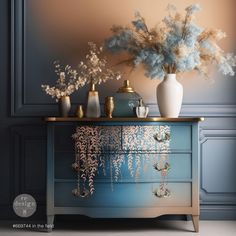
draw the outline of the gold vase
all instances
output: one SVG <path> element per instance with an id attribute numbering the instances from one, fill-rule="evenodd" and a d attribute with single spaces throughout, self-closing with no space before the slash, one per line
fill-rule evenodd
<path id="1" fill-rule="evenodd" d="M 82 105 L 78 105 L 76 112 L 76 116 L 79 118 L 83 118 L 84 114 L 83 107 Z"/>
<path id="2" fill-rule="evenodd" d="M 109 118 L 112 118 L 112 114 L 114 109 L 114 102 L 113 97 L 106 97 L 105 100 L 105 108 L 104 108 L 106 116 Z"/>

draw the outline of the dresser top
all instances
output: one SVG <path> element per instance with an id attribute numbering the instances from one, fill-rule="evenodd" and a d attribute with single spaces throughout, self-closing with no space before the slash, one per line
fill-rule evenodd
<path id="1" fill-rule="evenodd" d="M 204 118 L 202 117 L 183 117 L 173 118 L 155 117 L 140 118 L 134 117 L 119 117 L 109 118 L 105 117 L 93 118 L 88 118 L 68 117 L 46 117 L 44 120 L 47 122 L 195 122 L 204 121 Z"/>

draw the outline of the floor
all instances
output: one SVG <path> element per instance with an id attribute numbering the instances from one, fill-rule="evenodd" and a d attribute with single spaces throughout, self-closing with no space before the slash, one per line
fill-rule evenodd
<path id="1" fill-rule="evenodd" d="M 48 235 L 63 235 L 70 236 L 74 235 L 87 236 L 150 236 L 165 236 L 192 235 L 196 236 L 200 235 L 205 236 L 236 236 L 236 221 L 200 221 L 200 232 L 198 233 L 193 232 L 193 227 L 191 221 L 163 221 L 152 219 L 153 220 L 142 219 L 144 220 L 139 219 L 137 220 L 95 220 L 76 222 L 57 222 L 53 231 Z M 23 236 L 35 236 L 46 235 L 44 231 L 37 228 L 43 227 L 43 225 L 37 223 L 25 224 L 17 222 L 0 221 L 0 236 L 10 236 L 14 235 Z M 23 227 L 20 229 L 14 229 L 13 226 L 16 227 Z M 36 226 L 36 230 L 31 228 Z"/>

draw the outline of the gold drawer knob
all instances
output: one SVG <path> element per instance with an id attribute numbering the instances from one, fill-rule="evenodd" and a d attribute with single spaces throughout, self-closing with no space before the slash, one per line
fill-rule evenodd
<path id="1" fill-rule="evenodd" d="M 153 193 L 154 195 L 159 198 L 163 198 L 170 197 L 171 195 L 171 193 L 169 189 L 161 187 L 158 188 L 153 191 Z"/>
<path id="2" fill-rule="evenodd" d="M 171 169 L 171 166 L 169 162 L 161 163 L 158 162 L 153 165 L 154 169 L 158 171 L 158 172 L 163 171 L 167 172 L 168 171 Z"/>
<path id="3" fill-rule="evenodd" d="M 77 164 L 76 162 L 72 164 L 72 169 L 74 169 L 76 171 L 80 170 L 79 169 L 79 167 L 78 162 Z"/>
<path id="4" fill-rule="evenodd" d="M 157 133 L 153 136 L 156 141 L 159 142 L 166 142 L 170 140 L 170 133 L 166 131 L 167 132 L 159 132 Z"/>
<path id="5" fill-rule="evenodd" d="M 82 197 L 83 198 L 89 196 L 89 191 L 86 189 L 82 191 L 80 191 L 77 189 L 73 189 L 72 192 L 73 195 L 77 197 Z"/>

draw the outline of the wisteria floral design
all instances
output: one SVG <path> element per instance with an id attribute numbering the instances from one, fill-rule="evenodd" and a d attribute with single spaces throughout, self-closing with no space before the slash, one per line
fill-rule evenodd
<path id="1" fill-rule="evenodd" d="M 138 11 L 135 15 L 135 19 L 132 23 L 132 27 L 114 26 L 112 28 L 113 36 L 109 38 L 105 41 L 106 48 L 110 51 L 115 53 L 122 52 L 128 52 L 130 59 L 126 62 L 135 67 L 142 63 L 145 68 L 145 75 L 153 79 L 156 78 L 163 78 L 166 74 L 175 73 L 179 73 L 196 70 L 205 75 L 208 76 L 208 65 L 215 64 L 217 65 L 219 71 L 226 75 L 234 76 L 235 73 L 233 69 L 236 65 L 236 57 L 231 53 L 226 53 L 221 49 L 217 43 L 227 35 L 219 29 L 204 29 L 198 26 L 194 20 L 194 14 L 201 9 L 198 3 L 185 8 L 185 15 L 178 13 L 174 5 L 168 5 L 167 9 L 169 13 L 155 28 L 149 28 L 146 24 L 145 20 Z"/>
<path id="2" fill-rule="evenodd" d="M 142 168 L 144 169 L 147 162 L 151 163 L 154 162 L 153 166 L 161 175 L 160 189 L 165 187 L 166 191 L 166 177 L 170 168 L 170 164 L 168 160 L 168 154 L 170 150 L 170 126 L 77 126 L 75 134 L 72 136 L 75 142 L 75 161 L 72 165 L 73 169 L 77 172 L 78 176 L 77 183 L 77 188 L 73 189 L 72 192 L 75 196 L 85 197 L 93 194 L 95 190 L 94 183 L 94 179 L 101 166 L 104 176 L 109 169 L 111 184 L 113 190 L 113 181 L 117 182 L 122 177 L 121 168 L 127 159 L 127 167 L 131 177 L 137 182 Z"/>
<path id="3" fill-rule="evenodd" d="M 79 196 L 84 196 L 89 194 L 93 194 L 94 190 L 94 177 L 97 175 L 99 166 L 103 168 L 103 174 L 106 174 L 106 162 L 109 157 L 110 167 L 111 183 L 113 180 L 117 181 L 120 174 L 120 169 L 122 164 L 124 160 L 124 156 L 119 154 L 120 147 L 121 133 L 120 127 L 112 126 L 113 127 L 93 126 L 78 126 L 74 135 L 72 136 L 75 141 L 75 153 L 76 158 L 74 163 L 72 164 L 72 168 L 77 171 L 78 177 L 77 188 L 73 190 L 74 195 Z M 83 188 L 81 188 L 80 184 L 80 180 L 82 178 Z"/>
<path id="4" fill-rule="evenodd" d="M 100 152 L 99 143 L 100 143 L 99 128 L 98 126 L 94 127 L 88 126 L 81 126 L 76 128 L 76 133 L 72 136 L 75 140 L 76 159 L 72 166 L 78 173 L 78 184 L 77 189 L 73 190 L 74 195 L 83 196 L 89 193 L 93 194 L 94 190 L 94 178 L 97 173 L 98 165 L 99 165 L 98 161 L 97 156 Z M 81 192 L 79 183 L 80 181 L 80 177 L 83 181 L 83 189 Z M 86 185 L 88 182 L 88 190 Z"/>

